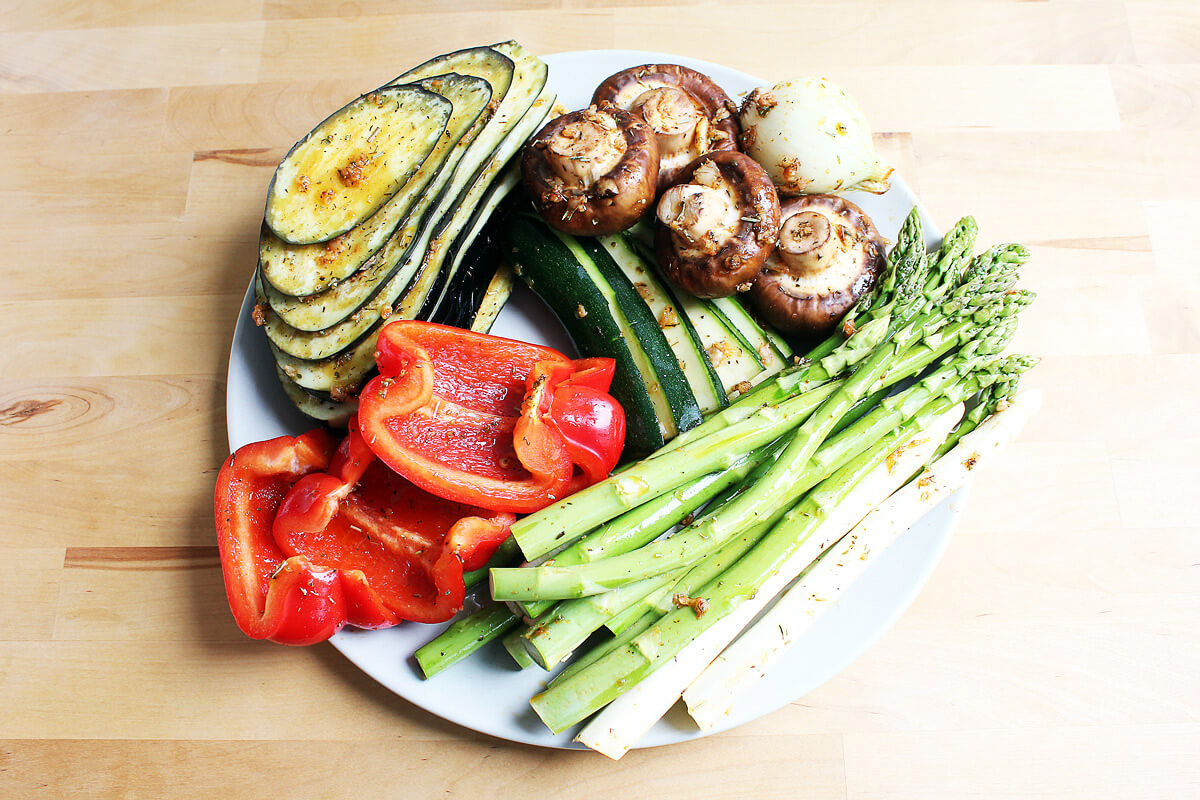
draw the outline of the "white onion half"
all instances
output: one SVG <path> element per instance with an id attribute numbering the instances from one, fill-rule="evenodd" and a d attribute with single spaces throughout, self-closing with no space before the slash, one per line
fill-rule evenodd
<path id="1" fill-rule="evenodd" d="M 821 77 L 781 82 L 772 87 L 755 89 L 741 108 L 740 120 L 743 131 L 743 150 L 767 170 L 782 193 L 791 195 L 826 193 L 854 189 L 877 193 L 886 192 L 892 168 L 881 160 L 875 149 L 865 116 L 854 99 L 839 86 Z"/>

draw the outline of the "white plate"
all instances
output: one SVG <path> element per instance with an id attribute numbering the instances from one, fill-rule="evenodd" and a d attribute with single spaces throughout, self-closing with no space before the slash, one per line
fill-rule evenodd
<path id="1" fill-rule="evenodd" d="M 961 492 L 933 511 L 889 549 L 787 655 L 769 676 L 757 684 L 718 731 L 749 722 L 800 698 L 843 670 L 891 627 L 924 585 L 947 545 L 965 495 Z M 412 653 L 445 627 L 407 624 L 388 630 L 369 632 L 348 629 L 333 637 L 332 643 L 358 667 L 400 696 L 434 714 L 471 729 L 508 740 L 551 747 L 581 747 L 570 742 L 575 731 L 552 735 L 527 705 L 530 697 L 542 689 L 547 674 L 535 668 L 519 672 L 498 642 L 426 682 L 421 678 Z M 231 450 L 253 441 L 305 431 L 314 425 L 293 408 L 278 385 L 266 340 L 250 319 L 254 301 L 252 288 L 248 291 L 236 327 L 228 373 L 227 424 Z M 547 56 L 551 84 L 565 107 L 585 107 L 595 86 L 617 70 L 645 63 L 679 63 L 707 73 L 733 97 L 768 82 L 716 64 L 652 52 L 611 50 L 571 52 Z M 512 338 L 542 343 L 570 352 L 571 346 L 559 323 L 534 295 L 520 287 L 500 316 L 492 333 Z M 892 190 L 881 196 L 855 192 L 849 196 L 871 216 L 884 236 L 892 239 L 916 199 L 901 179 L 893 178 Z M 640 746 L 657 746 L 702 736 L 679 705 L 643 739 Z M 926 215 L 925 224 L 931 243 L 941 238 Z"/>

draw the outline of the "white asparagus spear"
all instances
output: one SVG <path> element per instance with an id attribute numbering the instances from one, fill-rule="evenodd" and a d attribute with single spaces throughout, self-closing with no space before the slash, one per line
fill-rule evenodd
<path id="1" fill-rule="evenodd" d="M 786 587 L 827 548 L 839 539 L 872 509 L 888 497 L 929 460 L 963 414 L 963 405 L 959 404 L 932 420 L 928 427 L 879 466 L 867 474 L 774 576 L 767 580 L 753 597 L 744 602 L 728 616 L 711 626 L 674 657 L 600 711 L 582 730 L 575 740 L 614 759 L 620 758 L 671 708 L 685 690 L 706 667 L 772 599 Z"/>
<path id="2" fill-rule="evenodd" d="M 1040 405 L 1042 395 L 1037 390 L 1019 393 L 1004 410 L 994 413 L 941 458 L 870 513 L 784 593 L 777 603 L 725 649 L 682 694 L 691 716 L 702 730 L 711 730 L 732 711 L 737 700 L 769 670 L 824 612 L 829 610 L 843 591 L 892 543 L 936 505 L 967 482 L 975 467 L 1013 440 Z"/>

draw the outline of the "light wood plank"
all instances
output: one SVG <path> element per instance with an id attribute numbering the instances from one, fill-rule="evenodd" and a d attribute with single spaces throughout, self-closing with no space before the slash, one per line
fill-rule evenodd
<path id="1" fill-rule="evenodd" d="M 1162 797 L 1187 796 L 1200 780 L 1200 768 L 1191 756 L 1200 746 L 1200 724 L 1182 724 L 1174 726 L 1065 727 L 1049 730 L 1036 737 L 1037 746 L 1030 747 L 1029 732 L 1021 729 L 930 732 L 926 734 L 879 734 L 847 736 L 846 745 L 848 799 L 853 800 L 983 800 L 1018 797 L 1085 797 L 1095 800 L 1154 800 Z"/>
<path id="2" fill-rule="evenodd" d="M 527 798 L 532 780 L 581 800 L 605 800 L 616 791 L 643 792 L 648 796 L 763 798 L 785 786 L 795 800 L 827 800 L 844 797 L 840 742 L 836 737 L 780 736 L 769 742 L 726 737 L 670 748 L 629 754 L 619 765 L 580 753 L 549 753 L 488 740 L 436 741 L 406 739 L 398 742 L 391 735 L 383 740 L 347 744 L 335 741 L 239 742 L 3 741 L 0 746 L 8 756 L 8 775 L 16 789 L 35 791 L 48 771 L 61 774 L 60 798 L 119 796 L 126 798 L 260 798 L 264 787 L 287 785 L 289 792 L 306 797 L 341 797 L 346 791 L 347 775 L 335 765 L 354 764 L 353 792 L 393 797 L 401 786 L 405 797 L 470 797 L 488 800 Z M 759 765 L 714 795 L 713 790 L 751 756 Z"/>
<path id="3" fill-rule="evenodd" d="M 670 7 L 641 7 L 616 9 L 616 38 L 624 48 L 666 51 L 663 31 L 668 29 L 678 46 L 671 51 L 684 55 L 720 61 L 764 77 L 820 74 L 844 65 L 935 65 L 1105 63 L 1133 61 L 1133 50 L 1121 2 L 1081 2 L 1069 0 L 1050 3 L 936 3 L 922 13 L 901 4 L 879 2 L 844 5 L 805 2 L 756 7 L 753 14 L 735 6 L 706 9 L 703 13 L 685 15 Z M 763 39 L 765 29 L 797 32 L 795 43 L 788 46 Z"/>
<path id="4" fill-rule="evenodd" d="M 196 375 L 221 371 L 227 358 L 233 326 L 242 297 L 236 296 L 124 298 L 0 303 L 0 315 L 11 325 L 27 333 L 0 354 L 0 370 L 5 374 L 52 378 L 70 376 L 139 375 Z"/>
<path id="5" fill-rule="evenodd" d="M 1187 0 L 1133 0 L 1125 5 L 1137 61 L 1143 63 L 1200 63 L 1200 21 L 1196 18 L 1194 5 Z"/>
<path id="6" fill-rule="evenodd" d="M 1126 128 L 1154 129 L 1179 128 L 1195 130 L 1200 126 L 1200 64 L 1138 64 L 1134 65 L 1115 65 L 1110 68 L 1122 124 Z"/>
<path id="7" fill-rule="evenodd" d="M 605 48 L 615 46 L 611 15 L 600 12 L 567 12 L 549 15 L 536 11 L 452 15 L 453 25 L 443 25 L 445 17 L 432 14 L 417 14 L 330 19 L 268 20 L 262 48 L 263 58 L 258 80 L 274 81 L 352 77 L 367 89 L 380 85 L 426 58 L 463 47 L 465 43 L 502 41 L 513 37 L 536 52 L 549 53 L 564 50 Z M 396 50 L 396 41 L 406 42 L 403 50 Z M 337 48 L 326 47 L 329 41 L 338 41 Z M 320 52 L 321 58 L 311 58 L 313 52 Z"/>
<path id="8" fill-rule="evenodd" d="M 45 640 L 50 638 L 54 628 L 54 616 L 59 596 L 59 585 L 64 557 L 63 548 L 41 547 L 14 547 L 0 546 L 0 584 L 5 587 L 5 601 L 0 607 L 0 641 L 29 640 Z"/>
<path id="9" fill-rule="evenodd" d="M 207 0 L 202 3 L 176 3 L 165 0 L 96 0 L 86 3 L 78 3 L 67 0 L 42 0 L 36 3 L 18 2 L 4 2 L 0 29 L 8 31 L 26 31 L 171 25 L 259 20 L 262 13 L 262 0 Z"/>
<path id="10" fill-rule="evenodd" d="M 263 31 L 261 22 L 227 22 L 177 26 L 171 25 L 36 32 L 0 33 L 0 92 L 33 92 L 139 88 L 253 81 L 257 79 Z"/>
<path id="11" fill-rule="evenodd" d="M 0 175 L 0 200 L 7 208 L 5 227 L 36 227 L 37 220 L 52 219 L 59 224 L 87 223 L 101 213 L 146 221 L 177 221 L 184 213 L 191 171 L 191 157 L 186 154 L 149 153 L 99 156 L 85 152 L 44 152 L 5 159 L 5 169 Z"/>

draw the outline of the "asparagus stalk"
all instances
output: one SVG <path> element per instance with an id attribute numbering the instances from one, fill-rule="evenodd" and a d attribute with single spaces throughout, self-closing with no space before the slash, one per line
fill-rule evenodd
<path id="1" fill-rule="evenodd" d="M 1002 376 L 1006 367 L 998 358 L 958 357 L 906 391 L 882 401 L 879 407 L 833 438 L 827 447 L 816 453 L 817 437 L 832 428 L 841 412 L 838 406 L 815 413 L 812 419 L 818 421 L 815 434 L 807 422 L 764 476 L 732 503 L 673 537 L 653 542 L 633 552 L 585 565 L 492 570 L 492 595 L 498 599 L 537 599 L 581 597 L 611 590 L 631 581 L 668 572 L 692 563 L 714 551 L 738 531 L 771 517 L 781 508 L 896 425 L 919 411 L 931 399 L 949 391 L 957 403 Z M 844 408 L 855 395 L 830 396 Z M 864 375 L 857 374 L 848 381 L 875 379 L 877 371 Z"/>
<path id="2" fill-rule="evenodd" d="M 1004 305 L 1004 294 L 982 279 L 955 291 L 945 310 L 916 316 L 910 310 L 923 304 L 914 296 L 903 310 L 908 321 L 891 340 L 875 348 L 845 382 L 827 384 L 778 405 L 755 406 L 743 419 L 697 440 L 686 442 L 676 450 L 646 460 L 518 522 L 512 531 L 527 558 L 536 558 L 580 536 L 585 531 L 702 474 L 726 466 L 735 454 L 769 441 L 805 422 L 819 401 L 838 396 L 837 404 L 853 403 L 864 394 L 872 381 L 882 376 L 886 379 L 870 390 L 876 391 L 924 368 L 917 362 L 924 358 L 936 358 L 976 331 L 978 321 L 971 321 L 976 314 L 987 313 L 1001 316 L 1016 312 Z M 900 373 L 894 368 L 908 359 L 896 357 L 910 347 L 917 348 L 908 369 Z M 910 283 L 924 279 L 924 273 L 916 268 L 910 271 Z M 937 342 L 936 346 L 921 347 L 922 337 Z M 820 427 L 810 425 L 810 434 Z"/>
<path id="3" fill-rule="evenodd" d="M 578 741 L 617 759 L 673 704 L 692 680 L 754 616 L 821 552 L 893 491 L 926 461 L 961 415 L 962 405 L 937 404 L 939 409 L 891 434 L 833 476 L 791 510 L 752 552 L 703 589 L 710 607 L 701 617 L 684 608 L 669 614 L 630 643 L 533 699 L 533 707 L 552 730 L 563 730 L 620 697 L 581 732 Z"/>
<path id="4" fill-rule="evenodd" d="M 792 585 L 769 611 L 762 615 L 711 663 L 682 693 L 689 712 L 701 730 L 711 730 L 732 710 L 737 699 L 760 679 L 823 613 L 833 607 L 842 592 L 890 545 L 938 503 L 965 484 L 976 467 L 1012 441 L 1040 405 L 1040 392 L 1026 392 L 959 439 L 957 444 L 870 513 Z"/>
<path id="5" fill-rule="evenodd" d="M 745 453 L 769 443 L 803 422 L 824 400 L 835 392 L 838 384 L 828 384 L 777 405 L 757 408 L 739 422 L 679 448 L 669 455 L 644 460 L 617 475 L 612 476 L 519 521 L 513 527 L 513 533 L 527 559 L 535 559 L 574 540 L 587 531 L 627 511 L 691 480 L 714 471 L 728 469 Z"/>
<path id="6" fill-rule="evenodd" d="M 548 688 L 568 679 L 573 675 L 581 671 L 616 649 L 623 647 L 643 632 L 651 627 L 663 615 L 654 613 L 648 613 L 632 623 L 618 635 L 590 649 L 578 657 L 551 679 L 547 684 Z"/>
<path id="7" fill-rule="evenodd" d="M 594 632 L 615 614 L 622 612 L 656 590 L 670 585 L 683 571 L 678 571 L 633 582 L 611 591 L 578 599 L 561 602 L 519 635 L 520 642 L 534 662 L 544 669 L 551 669 L 567 657 Z"/>
<path id="8" fill-rule="evenodd" d="M 504 647 L 509 654 L 513 659 L 519 669 L 526 669 L 535 665 L 533 658 L 526 647 L 522 635 L 523 631 L 520 629 L 508 633 L 502 641 Z"/>
<path id="9" fill-rule="evenodd" d="M 593 562 L 608 557 L 632 551 L 652 541 L 687 518 L 728 488 L 741 482 L 765 458 L 773 457 L 778 452 L 778 446 L 769 445 L 751 453 L 724 471 L 709 473 L 630 510 L 553 555 L 553 565 L 566 566 Z M 534 620 L 547 612 L 553 601 L 513 602 L 509 606 L 519 615 Z M 543 558 L 533 564 L 548 563 Z"/>
<path id="10" fill-rule="evenodd" d="M 440 635 L 416 651 L 415 657 L 425 677 L 430 678 L 474 652 L 484 645 L 518 627 L 518 619 L 501 603 L 490 603 L 472 614 L 455 621 Z"/>

